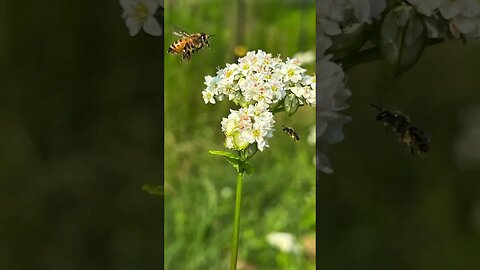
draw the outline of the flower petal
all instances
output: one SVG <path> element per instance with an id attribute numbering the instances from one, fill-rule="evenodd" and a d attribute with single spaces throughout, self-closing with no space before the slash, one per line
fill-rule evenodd
<path id="1" fill-rule="evenodd" d="M 132 36 L 136 35 L 139 31 L 141 27 L 141 24 L 138 20 L 131 17 L 127 17 L 125 21 L 127 27 L 129 31 L 130 36 Z"/>
<path id="2" fill-rule="evenodd" d="M 129 11 L 132 10 L 133 4 L 132 6 L 132 1 L 130 0 L 119 0 L 120 5 L 125 11 Z"/>
<path id="3" fill-rule="evenodd" d="M 156 11 L 159 5 L 159 4 L 158 0 L 144 0 L 144 2 L 148 9 L 150 15 L 153 15 Z"/>
<path id="4" fill-rule="evenodd" d="M 163 33 L 162 27 L 161 26 L 156 19 L 152 16 L 148 16 L 144 22 L 143 27 L 144 31 L 149 34 L 155 36 L 161 36 Z"/>

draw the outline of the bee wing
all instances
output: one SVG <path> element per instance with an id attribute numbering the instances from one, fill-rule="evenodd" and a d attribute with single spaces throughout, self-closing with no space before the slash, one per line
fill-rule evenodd
<path id="1" fill-rule="evenodd" d="M 174 26 L 174 28 L 173 33 L 178 36 L 181 37 L 191 37 L 191 35 L 187 33 L 183 30 L 180 28 L 176 26 Z"/>

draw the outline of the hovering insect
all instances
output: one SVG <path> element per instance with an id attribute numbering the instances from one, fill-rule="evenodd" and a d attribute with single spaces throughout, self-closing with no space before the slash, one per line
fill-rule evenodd
<path id="1" fill-rule="evenodd" d="M 415 126 L 412 125 L 409 117 L 397 111 L 390 111 L 373 104 L 370 105 L 378 111 L 376 118 L 377 121 L 382 121 L 385 127 L 390 127 L 396 132 L 399 137 L 400 141 L 406 144 L 410 148 L 410 152 L 414 155 L 422 155 L 429 151 L 430 147 L 430 138 L 426 133 Z"/>
<path id="2" fill-rule="evenodd" d="M 195 52 L 201 49 L 205 46 L 209 47 L 209 41 L 208 39 L 215 35 L 209 35 L 205 33 L 200 33 L 188 34 L 183 30 L 175 26 L 173 33 L 181 38 L 170 45 L 168 52 L 173 54 L 177 54 L 182 53 L 182 59 L 188 61 L 191 59 L 191 55 Z"/>
<path id="3" fill-rule="evenodd" d="M 429 151 L 430 147 L 430 140 L 427 134 L 423 131 L 414 126 L 410 126 L 402 135 L 401 139 L 409 148 L 410 146 L 410 150 L 413 155 L 422 155 Z"/>
<path id="4" fill-rule="evenodd" d="M 293 128 L 282 125 L 283 129 L 282 130 L 291 137 L 294 141 L 298 141 L 300 140 L 300 136 L 299 135 Z"/>
<path id="5" fill-rule="evenodd" d="M 396 111 L 391 112 L 393 111 L 386 110 L 383 108 L 374 104 L 370 105 L 375 108 L 378 112 L 378 116 L 377 114 L 376 119 L 378 121 L 382 121 L 384 126 L 386 127 L 390 126 L 394 131 L 398 133 L 402 133 L 407 129 L 410 124 L 410 120 L 409 117 L 400 112 Z"/>

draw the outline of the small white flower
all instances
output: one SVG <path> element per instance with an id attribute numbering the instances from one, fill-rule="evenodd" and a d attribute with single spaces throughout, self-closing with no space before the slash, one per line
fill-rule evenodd
<path id="1" fill-rule="evenodd" d="M 124 10 L 122 17 L 125 21 L 126 25 L 129 30 L 129 34 L 132 36 L 136 35 L 140 31 L 141 27 L 147 33 L 151 35 L 158 36 L 164 34 L 160 25 L 153 15 L 156 11 L 160 3 L 158 0 L 119 0 L 121 6 Z"/>
<path id="2" fill-rule="evenodd" d="M 329 57 L 323 57 L 317 64 L 316 70 L 319 81 L 319 108 L 317 111 L 317 123 L 318 127 L 317 140 L 321 152 L 317 152 L 317 168 L 324 173 L 329 173 L 333 172 L 330 166 L 330 162 L 325 154 L 330 144 L 338 143 L 344 139 L 342 128 L 344 124 L 350 121 L 350 118 L 342 115 L 338 112 L 348 107 L 344 100 L 350 96 L 350 92 L 345 85 L 345 75 L 341 67 L 333 62 L 329 61 Z"/>

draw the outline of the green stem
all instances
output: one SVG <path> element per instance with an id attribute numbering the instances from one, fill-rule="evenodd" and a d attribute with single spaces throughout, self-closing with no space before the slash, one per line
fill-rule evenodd
<path id="1" fill-rule="evenodd" d="M 235 209 L 234 224 L 234 228 L 232 242 L 232 252 L 231 257 L 230 270 L 236 270 L 237 261 L 238 249 L 239 229 L 240 223 L 240 219 L 241 197 L 242 187 L 243 177 L 244 173 L 239 173 L 237 177 L 236 201 Z"/>
<path id="2" fill-rule="evenodd" d="M 355 66 L 366 63 L 372 62 L 377 60 L 381 60 L 381 55 L 379 49 L 379 47 L 373 47 L 375 48 L 366 49 L 357 53 L 354 57 L 345 60 L 343 64 L 343 67 L 345 71 L 346 71 Z"/>

